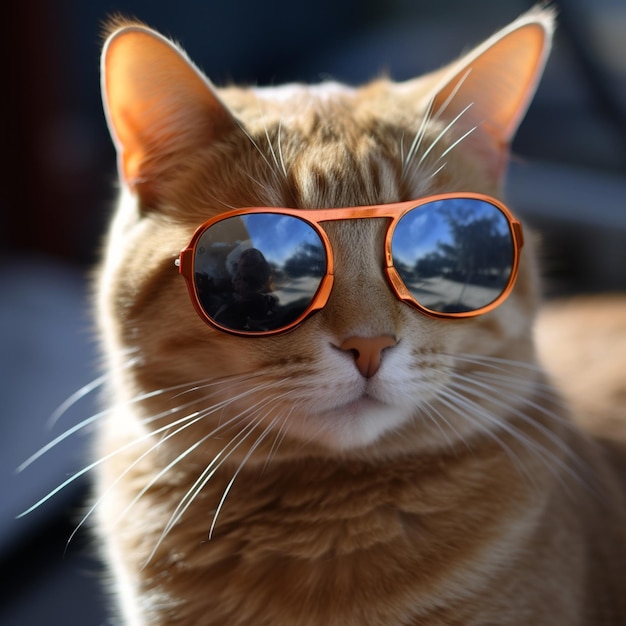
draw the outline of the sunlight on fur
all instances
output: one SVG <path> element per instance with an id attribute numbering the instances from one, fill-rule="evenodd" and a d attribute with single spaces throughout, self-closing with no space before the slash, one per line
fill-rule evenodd
<path id="1" fill-rule="evenodd" d="M 626 507 L 624 441 L 594 423 L 593 413 L 575 422 L 570 417 L 576 383 L 557 391 L 537 359 L 533 336 L 540 291 L 533 237 L 527 232 L 514 291 L 497 308 L 476 317 L 441 319 L 421 313 L 396 297 L 383 273 L 385 218 L 326 222 L 335 265 L 332 289 L 326 305 L 287 333 L 240 336 L 213 328 L 196 313 L 175 263 L 197 228 L 213 216 L 242 207 L 286 207 L 312 210 L 386 204 L 452 192 L 468 192 L 501 198 L 510 142 L 531 100 L 549 54 L 554 23 L 553 11 L 535 8 L 444 69 L 404 83 L 381 79 L 357 89 L 333 83 L 256 88 L 215 88 L 176 45 L 140 23 L 112 20 L 102 58 L 102 87 L 107 121 L 117 149 L 122 191 L 97 283 L 97 312 L 106 374 L 92 386 L 103 388 L 104 409 L 30 458 L 25 466 L 79 428 L 100 423 L 95 459 L 77 475 L 96 472 L 96 492 L 82 522 L 95 520 L 120 606 L 119 619 L 134 626 L 175 624 L 258 625 L 619 624 L 626 622 Z M 568 314 L 540 318 L 541 351 Z M 613 427 L 624 417 L 623 402 L 605 422 Z M 558 374 L 565 366 L 547 352 L 541 356 Z M 72 477 L 33 507 L 40 505 L 77 477 Z M 366 349 L 373 351 L 369 362 L 358 360 Z M 594 404 L 573 407 L 578 415 Z"/>

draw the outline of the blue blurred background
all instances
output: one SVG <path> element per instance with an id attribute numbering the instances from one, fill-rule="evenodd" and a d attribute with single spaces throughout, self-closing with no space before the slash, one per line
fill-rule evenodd
<path id="1" fill-rule="evenodd" d="M 66 550 L 66 541 L 80 517 L 87 487 L 81 479 L 23 519 L 14 518 L 84 464 L 88 455 L 89 435 L 73 436 L 17 475 L 14 470 L 39 448 L 98 409 L 91 393 L 58 420 L 49 419 L 58 405 L 98 376 L 97 349 L 92 339 L 87 278 L 97 256 L 114 200 L 115 158 L 101 110 L 98 73 L 101 25 L 106 16 L 117 12 L 138 18 L 178 40 L 217 85 L 232 81 L 264 84 L 332 78 L 357 83 L 387 72 L 396 79 L 407 79 L 444 64 L 530 8 L 532 2 L 512 0 L 327 0 L 290 2 L 286 0 L 211 2 L 32 0 L 3 7 L 2 66 L 2 159 L 0 193 L 0 569 L 0 625 L 62 624 L 66 626 L 109 624 L 94 545 L 87 532 L 79 532 Z M 558 38 L 542 84 L 516 139 L 508 193 L 510 205 L 542 233 L 547 297 L 626 289 L 626 3 L 622 0 L 561 0 Z"/>

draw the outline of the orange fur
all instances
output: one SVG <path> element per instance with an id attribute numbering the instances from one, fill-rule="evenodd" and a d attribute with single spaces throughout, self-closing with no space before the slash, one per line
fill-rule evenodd
<path id="1" fill-rule="evenodd" d="M 173 263 L 197 226 L 212 215 L 236 206 L 291 206 L 311 209 L 393 202 L 451 190 L 499 194 L 509 143 L 539 78 L 548 51 L 553 18 L 550 12 L 535 10 L 441 72 L 399 85 L 383 79 L 358 89 L 329 85 L 258 90 L 212 87 L 177 47 L 140 24 L 114 21 L 103 53 L 103 90 L 107 117 L 118 151 L 123 190 L 98 284 L 98 314 L 110 379 L 110 412 L 100 432 L 97 517 L 125 620 L 131 625 L 210 624 L 386 625 L 391 624 L 618 624 L 626 621 L 626 493 L 617 472 L 617 449 L 580 431 L 536 362 L 532 331 L 539 290 L 531 237 L 524 249 L 519 279 L 511 296 L 496 310 L 477 318 L 449 322 L 427 318 L 395 299 L 382 274 L 382 225 L 376 220 L 329 223 L 326 228 L 335 254 L 336 280 L 327 306 L 290 334 L 252 339 L 224 335 L 204 324 L 193 310 Z M 384 351 L 378 372 L 366 380 L 341 344 L 353 337 L 393 336 L 398 342 Z"/>

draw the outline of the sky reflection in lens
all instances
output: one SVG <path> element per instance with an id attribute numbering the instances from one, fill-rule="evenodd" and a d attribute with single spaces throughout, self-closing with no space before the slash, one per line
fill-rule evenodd
<path id="1" fill-rule="evenodd" d="M 392 237 L 392 253 L 394 266 L 408 289 L 417 301 L 430 310 L 443 313 L 465 312 L 479 309 L 493 302 L 507 286 L 511 272 L 513 257 L 513 243 L 508 220 L 498 208 L 486 201 L 469 198 L 455 198 L 429 203 L 407 213 L 399 220 Z"/>

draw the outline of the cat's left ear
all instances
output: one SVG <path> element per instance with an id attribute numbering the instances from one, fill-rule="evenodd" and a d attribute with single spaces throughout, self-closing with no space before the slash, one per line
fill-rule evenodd
<path id="1" fill-rule="evenodd" d="M 431 115 L 451 126 L 452 140 L 461 139 L 457 147 L 482 164 L 485 173 L 497 184 L 503 177 L 508 159 L 510 144 L 534 94 L 551 48 L 555 14 L 551 9 L 534 9 L 518 19 L 437 75 L 440 81 L 432 93 Z"/>
<path id="2" fill-rule="evenodd" d="M 135 191 L 147 206 L 158 201 L 160 185 L 169 172 L 196 148 L 208 145 L 239 129 L 237 122 L 219 98 L 213 86 L 176 45 L 144 25 L 135 23 L 114 24 L 103 48 L 101 67 L 102 95 L 108 125 L 118 153 L 118 166 L 121 178 Z"/>

